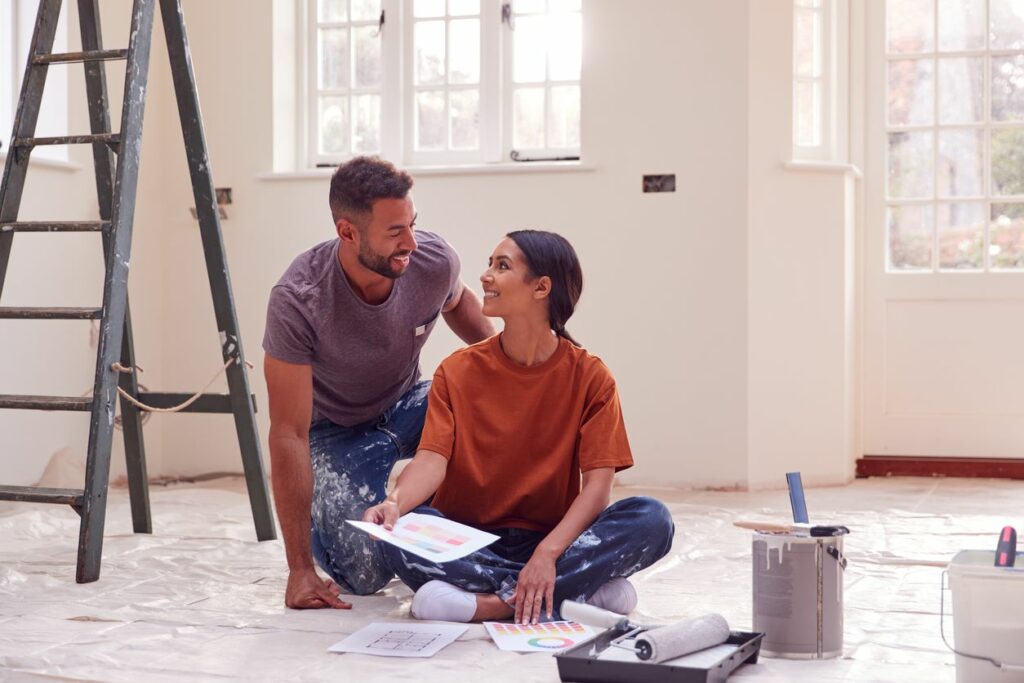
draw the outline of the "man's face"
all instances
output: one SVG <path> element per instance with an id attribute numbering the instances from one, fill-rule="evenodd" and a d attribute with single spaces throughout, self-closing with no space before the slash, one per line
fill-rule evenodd
<path id="1" fill-rule="evenodd" d="M 417 247 L 414 232 L 416 215 L 411 196 L 401 199 L 384 198 L 374 201 L 371 213 L 365 225 L 360 226 L 357 232 L 358 247 L 357 256 L 359 263 L 366 268 L 384 277 L 396 279 L 402 276 L 409 266 L 411 254 Z"/>

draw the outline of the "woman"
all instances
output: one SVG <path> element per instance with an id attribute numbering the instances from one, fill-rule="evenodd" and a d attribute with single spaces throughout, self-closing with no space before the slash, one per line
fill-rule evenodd
<path id="1" fill-rule="evenodd" d="M 563 600 L 585 601 L 625 615 L 636 606 L 636 592 L 626 578 L 663 557 L 670 549 L 674 527 L 665 505 L 650 498 L 629 498 L 608 506 L 614 473 L 633 464 L 613 377 L 603 362 L 580 347 L 565 329 L 582 289 L 582 272 L 574 249 L 563 237 L 549 232 L 525 230 L 510 233 L 496 248 L 482 277 L 484 315 L 504 319 L 503 333 L 459 351 L 442 362 L 434 376 L 418 452 L 384 502 L 365 511 L 364 520 L 391 528 L 401 515 L 411 511 L 441 516 L 497 534 L 501 540 L 461 559 L 438 565 L 386 544 L 386 558 L 399 577 L 416 591 L 411 612 L 419 619 L 469 622 L 510 619 L 526 624 L 554 618 Z M 432 497 L 431 507 L 420 505 Z"/>

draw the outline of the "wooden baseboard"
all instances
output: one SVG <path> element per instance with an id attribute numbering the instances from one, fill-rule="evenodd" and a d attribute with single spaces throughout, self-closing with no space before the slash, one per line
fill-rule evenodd
<path id="1" fill-rule="evenodd" d="M 1024 459 L 943 457 L 888 456 L 866 456 L 857 460 L 856 467 L 856 477 L 861 478 L 876 476 L 933 476 L 1024 479 Z"/>

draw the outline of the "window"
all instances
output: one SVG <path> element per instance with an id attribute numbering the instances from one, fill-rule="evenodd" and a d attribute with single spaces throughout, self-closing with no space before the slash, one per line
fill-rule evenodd
<path id="1" fill-rule="evenodd" d="M 1024 4 L 1014 0 L 888 0 L 886 18 L 887 116 L 886 120 L 887 174 L 888 271 L 1018 270 L 1024 268 L 1024 112 Z"/>
<path id="2" fill-rule="evenodd" d="M 332 165 L 359 153 L 379 154 L 401 164 L 469 164 L 519 160 L 579 158 L 580 140 L 581 0 L 374 0 L 307 0 L 306 84 L 307 164 Z"/>
<path id="3" fill-rule="evenodd" d="M 20 90 L 32 38 L 38 3 L 31 0 L 10 0 L 0 4 L 0 155 L 8 152 Z M 50 66 L 48 72 L 43 101 L 37 123 L 36 134 L 42 136 L 67 134 L 67 102 L 68 80 L 65 66 Z M 67 146 L 41 146 L 33 150 L 31 157 L 65 161 L 69 158 Z M 66 11 L 63 6 L 54 41 L 54 52 L 67 50 Z"/>
<path id="4" fill-rule="evenodd" d="M 835 0 L 794 0 L 793 77 L 793 159 L 815 161 L 834 161 L 839 156 L 837 132 L 839 128 L 840 103 L 837 94 L 837 70 L 839 59 L 837 47 L 837 15 L 844 12 L 845 4 Z"/>

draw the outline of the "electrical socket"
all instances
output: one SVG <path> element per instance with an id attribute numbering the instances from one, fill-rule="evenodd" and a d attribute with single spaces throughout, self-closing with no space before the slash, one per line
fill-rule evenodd
<path id="1" fill-rule="evenodd" d="M 643 177 L 643 193 L 662 192 L 675 192 L 675 174 L 645 174 Z"/>

